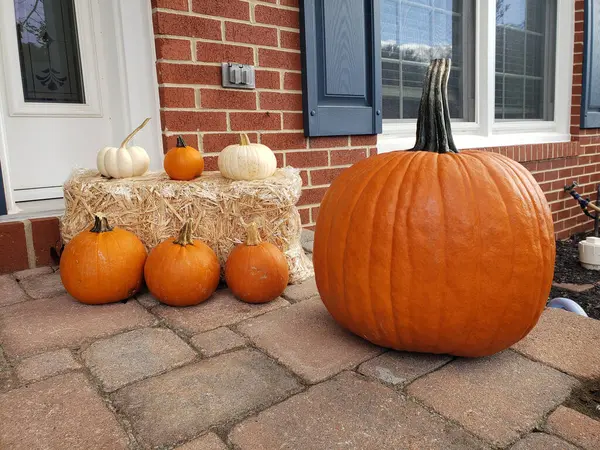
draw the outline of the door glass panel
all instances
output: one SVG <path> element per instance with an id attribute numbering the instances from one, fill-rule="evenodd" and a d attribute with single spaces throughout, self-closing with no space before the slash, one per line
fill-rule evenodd
<path id="1" fill-rule="evenodd" d="M 16 26 L 24 97 L 26 102 L 77 103 L 85 103 L 80 57 L 73 0 L 14 0 L 16 15 Z"/>

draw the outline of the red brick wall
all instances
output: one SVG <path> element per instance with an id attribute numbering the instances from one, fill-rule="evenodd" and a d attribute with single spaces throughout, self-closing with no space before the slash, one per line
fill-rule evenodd
<path id="1" fill-rule="evenodd" d="M 299 205 L 303 224 L 310 226 L 315 224 L 319 204 L 329 183 L 344 168 L 361 159 L 375 153 L 376 136 L 320 138 L 305 138 L 303 134 L 301 71 L 298 0 L 243 1 L 235 0 L 152 0 L 154 27 L 156 36 L 157 66 L 161 104 L 161 118 L 163 129 L 165 151 L 174 144 L 176 135 L 183 134 L 189 144 L 201 149 L 205 156 L 206 170 L 215 170 L 218 153 L 226 146 L 239 141 L 239 132 L 247 132 L 252 140 L 261 142 L 274 150 L 280 166 L 289 165 L 300 168 L 304 186 Z M 256 65 L 256 89 L 249 91 L 221 88 L 221 62 L 234 62 Z"/>
<path id="2" fill-rule="evenodd" d="M 583 214 L 577 203 L 570 195 L 564 192 L 563 187 L 576 179 L 581 186 L 577 191 L 583 196 L 596 200 L 596 188 L 600 181 L 600 129 L 580 130 L 580 122 L 584 26 L 584 0 L 575 0 L 575 32 L 571 124 L 571 143 L 531 145 L 485 149 L 506 155 L 520 162 L 531 171 L 545 193 L 553 214 L 557 239 L 564 239 L 575 233 L 592 229 L 593 221 Z"/>
<path id="3" fill-rule="evenodd" d="M 304 138 L 302 130 L 298 0 L 275 0 L 255 1 L 233 0 L 152 0 L 158 62 L 157 66 L 160 89 L 162 122 L 166 149 L 174 144 L 174 136 L 183 133 L 190 144 L 200 148 L 204 151 L 208 170 L 216 170 L 216 158 L 220 149 L 238 140 L 237 133 L 241 131 L 249 132 L 250 137 L 271 147 L 277 155 L 279 164 L 301 167 L 304 184 L 303 194 L 299 203 L 303 223 L 309 227 L 315 223 L 320 201 L 332 179 L 349 165 L 376 152 L 376 137 Z M 570 143 L 530 145 L 481 149 L 502 153 L 520 162 L 532 172 L 546 194 L 552 210 L 558 238 L 565 238 L 573 233 L 592 228 L 592 221 L 582 214 L 577 204 L 562 188 L 576 178 L 581 185 L 580 193 L 595 198 L 596 184 L 600 182 L 600 130 L 579 130 L 582 75 L 583 28 L 583 0 L 575 0 L 576 8 L 571 139 Z M 257 67 L 257 89 L 253 91 L 221 89 L 220 62 L 226 61 L 253 64 Z"/>

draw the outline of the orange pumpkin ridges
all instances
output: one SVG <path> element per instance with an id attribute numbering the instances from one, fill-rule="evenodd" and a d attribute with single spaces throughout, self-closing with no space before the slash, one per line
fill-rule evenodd
<path id="1" fill-rule="evenodd" d="M 63 285 L 69 294 L 82 303 L 91 304 L 100 304 L 116 302 L 129 298 L 140 289 L 143 279 L 143 269 L 146 258 L 146 251 L 143 244 L 136 235 L 128 231 L 109 225 L 107 219 L 103 214 L 96 213 L 93 227 L 88 231 L 84 231 L 75 236 L 65 247 L 60 260 L 60 274 Z"/>
<path id="2" fill-rule="evenodd" d="M 457 150 L 452 138 L 446 90 L 450 68 L 449 60 L 436 60 L 429 66 L 419 112 L 416 144 L 413 151 L 400 151 L 376 155 L 360 162 L 343 172 L 331 185 L 320 206 L 315 233 L 313 258 L 317 287 L 325 306 L 338 323 L 375 344 L 399 350 L 449 354 L 471 357 L 490 355 L 508 348 L 523 337 L 534 327 L 546 304 L 553 276 L 555 249 L 552 217 L 543 193 L 530 173 L 514 160 L 491 152 Z"/>
<path id="3" fill-rule="evenodd" d="M 187 181 L 191 180 L 201 175 L 204 169 L 204 161 L 202 155 L 198 150 L 186 145 L 182 137 L 178 135 L 176 147 L 169 150 L 165 156 L 164 163 L 164 169 L 171 179 Z"/>
<path id="4" fill-rule="evenodd" d="M 235 247 L 228 257 L 225 268 L 225 277 L 228 287 L 237 298 L 248 303 L 265 303 L 273 300 L 282 294 L 289 282 L 289 271 L 286 259 L 282 252 L 274 245 L 268 242 L 262 242 L 255 223 L 251 223 L 247 229 L 247 238 L 246 242 Z"/>
<path id="5" fill-rule="evenodd" d="M 208 299 L 217 288 L 220 276 L 220 266 L 216 255 L 213 250 L 201 241 L 192 239 L 192 219 L 186 222 L 177 238 L 172 238 L 162 242 L 151 251 L 146 262 L 144 272 L 146 283 L 151 293 L 160 301 L 171 306 L 188 306 L 198 304 Z"/>

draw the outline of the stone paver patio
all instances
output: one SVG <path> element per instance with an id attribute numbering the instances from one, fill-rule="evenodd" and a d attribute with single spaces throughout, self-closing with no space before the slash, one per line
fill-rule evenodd
<path id="1" fill-rule="evenodd" d="M 219 450 L 302 449 L 470 449 L 503 448 L 517 450 L 556 449 L 600 449 L 600 422 L 564 405 L 573 388 L 600 377 L 600 322 L 558 310 L 546 310 L 537 328 L 513 348 L 491 357 L 473 360 L 437 355 L 423 355 L 388 351 L 365 342 L 338 327 L 320 302 L 313 279 L 299 286 L 290 286 L 280 299 L 266 305 L 247 305 L 239 302 L 224 288 L 202 305 L 177 309 L 161 305 L 146 292 L 124 303 L 102 306 L 80 305 L 63 291 L 58 274 L 46 268 L 0 276 L 0 449 L 147 449 Z M 311 240 L 303 239 L 306 250 L 312 249 Z"/>

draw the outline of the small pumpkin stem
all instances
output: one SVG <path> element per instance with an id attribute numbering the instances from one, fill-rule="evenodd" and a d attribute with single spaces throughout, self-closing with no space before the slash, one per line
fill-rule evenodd
<path id="1" fill-rule="evenodd" d="M 261 243 L 261 239 L 258 230 L 258 228 L 255 222 L 251 222 L 247 228 L 247 236 L 246 245 L 251 246 L 255 246 Z"/>
<path id="2" fill-rule="evenodd" d="M 240 135 L 240 145 L 244 146 L 249 145 L 250 145 L 250 141 L 248 135 L 244 133 L 243 133 L 241 134 Z"/>
<path id="3" fill-rule="evenodd" d="M 424 85 L 418 116 L 416 142 L 412 150 L 421 150 L 442 153 L 458 153 L 452 134 L 447 93 L 447 86 L 450 73 L 451 59 L 436 59 L 431 62 L 426 74 L 423 85 Z"/>
<path id="4" fill-rule="evenodd" d="M 193 223 L 192 219 L 188 219 L 182 228 L 177 239 L 173 243 L 183 246 L 189 245 L 193 245 L 192 230 L 192 223 Z"/>
<path id="5" fill-rule="evenodd" d="M 108 223 L 107 217 L 102 213 L 94 213 L 94 226 L 90 230 L 90 232 L 99 233 L 108 232 L 114 229 Z"/>
<path id="6" fill-rule="evenodd" d="M 176 147 L 181 148 L 187 147 L 186 146 L 185 141 L 181 135 L 180 134 L 177 138 L 177 140 Z"/>
<path id="7" fill-rule="evenodd" d="M 146 126 L 150 119 L 151 118 L 146 118 L 142 124 L 138 126 L 135 130 L 130 133 L 121 144 L 121 148 L 125 148 L 126 146 L 129 142 L 140 130 Z"/>

